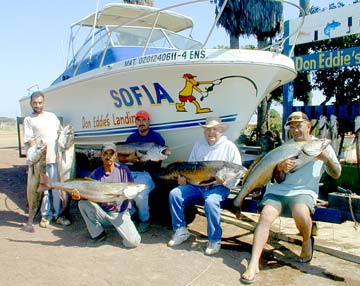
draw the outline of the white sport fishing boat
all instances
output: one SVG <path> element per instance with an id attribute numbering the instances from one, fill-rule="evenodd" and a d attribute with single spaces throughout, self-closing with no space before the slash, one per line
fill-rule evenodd
<path id="1" fill-rule="evenodd" d="M 75 131 L 75 144 L 92 146 L 111 141 L 116 142 L 124 141 L 130 133 L 136 130 L 134 116 L 137 110 L 146 109 L 151 114 L 151 127 L 161 133 L 172 152 L 167 162 L 187 159 L 194 141 L 202 135 L 202 130 L 198 127 L 210 116 L 217 116 L 231 125 L 226 134 L 230 139 L 235 140 L 246 126 L 256 108 L 265 96 L 274 89 L 294 79 L 296 75 L 293 59 L 280 53 L 266 51 L 242 49 L 206 49 L 203 44 L 183 35 L 183 31 L 193 27 L 193 22 L 190 18 L 167 9 L 120 3 L 113 3 L 107 5 L 101 10 L 82 19 L 72 26 L 71 41 L 76 27 L 91 29 L 89 36 L 67 66 L 66 70 L 47 88 L 43 90 L 46 97 L 46 109 L 62 117 L 64 124 L 71 124 Z M 30 115 L 29 96 L 20 99 L 21 112 L 22 116 Z M 187 5 L 207 0 L 199 0 L 169 7 L 171 9 L 183 5 Z M 217 18 L 211 30 L 215 27 Z"/>

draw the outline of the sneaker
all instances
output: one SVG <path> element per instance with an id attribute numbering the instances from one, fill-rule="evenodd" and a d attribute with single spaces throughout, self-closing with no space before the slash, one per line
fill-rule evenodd
<path id="1" fill-rule="evenodd" d="M 205 251 L 205 254 L 208 255 L 213 255 L 219 252 L 221 247 L 221 242 L 219 241 L 215 241 L 217 242 L 209 242 L 207 247 Z"/>
<path id="2" fill-rule="evenodd" d="M 190 237 L 190 232 L 184 227 L 180 227 L 182 228 L 177 229 L 174 234 L 172 238 L 168 243 L 168 246 L 171 247 L 179 245 L 185 241 Z"/>
<path id="3" fill-rule="evenodd" d="M 55 221 L 56 224 L 61 224 L 59 225 L 67 226 L 71 224 L 70 220 L 69 220 L 64 216 L 60 216 L 62 217 L 58 217 Z"/>
<path id="4" fill-rule="evenodd" d="M 138 228 L 137 228 L 139 233 L 144 233 L 148 231 L 149 231 L 150 225 L 150 223 L 148 222 L 140 222 L 138 226 Z"/>
<path id="5" fill-rule="evenodd" d="M 50 220 L 46 218 L 42 217 L 44 218 L 41 218 L 41 220 L 39 224 L 39 226 L 43 228 L 47 228 L 50 224 Z"/>
<path id="6" fill-rule="evenodd" d="M 106 239 L 106 234 L 104 230 L 102 233 L 101 233 L 97 236 L 93 238 L 92 237 L 88 240 L 87 245 L 88 246 L 97 246 L 98 244 Z"/>

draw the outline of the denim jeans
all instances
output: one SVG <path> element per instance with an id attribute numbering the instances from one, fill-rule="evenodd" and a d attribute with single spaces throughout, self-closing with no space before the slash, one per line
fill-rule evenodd
<path id="1" fill-rule="evenodd" d="M 205 187 L 187 184 L 185 185 L 180 185 L 172 190 L 169 195 L 170 210 L 172 219 L 172 226 L 174 231 L 182 227 L 186 227 L 186 224 L 184 212 L 185 206 L 193 205 L 199 203 L 204 202 L 205 213 L 207 220 L 207 228 L 208 240 L 211 242 L 216 242 L 221 240 L 222 232 L 220 225 L 221 211 L 220 206 L 220 202 L 224 200 L 228 197 L 230 190 L 224 186 L 220 185 L 216 185 Z"/>
<path id="2" fill-rule="evenodd" d="M 133 199 L 136 204 L 138 211 L 139 221 L 144 222 L 148 221 L 150 217 L 149 206 L 149 196 L 150 192 L 154 189 L 155 185 L 149 173 L 145 171 L 141 172 L 137 171 L 132 171 L 133 178 L 136 183 L 142 183 L 146 185 L 146 189 L 140 193 Z"/>
<path id="3" fill-rule="evenodd" d="M 53 219 L 57 219 L 60 215 L 62 211 L 60 195 L 59 190 L 53 189 L 52 190 L 48 190 L 44 192 L 44 195 L 42 200 L 41 209 L 41 213 L 42 217 L 43 217 L 50 220 Z M 52 163 L 54 164 L 47 164 L 46 167 L 46 174 L 50 181 L 53 182 L 58 182 L 58 167 L 56 163 Z"/>
<path id="4" fill-rule="evenodd" d="M 89 233 L 92 238 L 93 238 L 99 235 L 103 232 L 105 227 L 114 226 L 116 230 L 122 238 L 124 246 L 128 248 L 133 248 L 138 246 L 141 242 L 141 238 L 132 220 L 128 210 L 121 212 L 106 212 L 96 203 L 85 200 L 80 200 L 78 206 L 78 207 L 85 222 Z"/>

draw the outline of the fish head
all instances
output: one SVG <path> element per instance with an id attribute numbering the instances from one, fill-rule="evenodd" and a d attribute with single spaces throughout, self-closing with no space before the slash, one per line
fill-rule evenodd
<path id="1" fill-rule="evenodd" d="M 33 164 L 37 162 L 44 156 L 46 156 L 46 145 L 44 141 L 42 140 L 38 140 L 35 144 L 28 149 L 27 154 L 27 160 L 29 165 Z"/>
<path id="2" fill-rule="evenodd" d="M 217 177 L 223 181 L 225 182 L 223 183 L 226 187 L 231 188 L 238 184 L 243 178 L 247 170 L 246 168 L 240 165 L 239 166 L 235 168 L 231 167 L 226 167 L 226 166 L 216 172 L 216 177 Z"/>
<path id="3" fill-rule="evenodd" d="M 151 147 L 143 156 L 139 156 L 140 160 L 143 161 L 162 161 L 168 158 L 168 157 L 171 153 L 170 149 L 166 146 L 154 145 L 156 146 Z"/>
<path id="4" fill-rule="evenodd" d="M 315 157 L 319 155 L 330 143 L 330 140 L 326 139 L 318 139 L 314 140 L 311 140 L 307 142 L 304 145 L 302 150 L 304 154 L 308 156 Z"/>
<path id="5" fill-rule="evenodd" d="M 74 143 L 74 128 L 70 125 L 66 125 L 61 131 L 58 137 L 58 143 L 59 147 L 63 149 L 67 149 L 73 145 Z"/>
<path id="6" fill-rule="evenodd" d="M 140 192 L 144 191 L 147 187 L 145 184 L 139 183 L 134 183 L 130 184 L 125 188 L 123 193 L 126 198 L 131 199 L 135 198 Z"/>

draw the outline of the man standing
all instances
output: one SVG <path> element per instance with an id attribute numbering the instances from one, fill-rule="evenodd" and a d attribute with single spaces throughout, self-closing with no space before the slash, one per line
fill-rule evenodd
<path id="1" fill-rule="evenodd" d="M 58 168 L 56 160 L 57 156 L 57 143 L 58 135 L 62 128 L 61 124 L 57 117 L 54 113 L 48 112 L 44 110 L 45 106 L 45 98 L 43 92 L 37 91 L 30 96 L 30 104 L 34 112 L 29 116 L 25 117 L 24 122 L 24 141 L 26 150 L 40 140 L 46 143 L 47 148 L 46 159 L 46 173 L 52 182 L 58 181 Z M 59 193 L 59 190 L 49 190 L 44 193 L 44 195 L 41 206 L 41 216 L 40 227 L 46 228 L 53 219 L 57 224 L 66 225 L 64 226 L 70 225 L 70 221 L 64 216 L 62 216 L 62 206 Z"/>
<path id="2" fill-rule="evenodd" d="M 179 177 L 178 182 L 179 186 L 173 189 L 169 195 L 170 210 L 172 219 L 172 227 L 175 232 L 172 238 L 168 243 L 170 247 L 178 245 L 187 240 L 191 236 L 187 229 L 184 212 L 185 206 L 192 205 L 200 199 L 205 201 L 204 205 L 207 222 L 208 245 L 205 251 L 206 255 L 213 255 L 219 252 L 221 247 L 221 242 L 222 230 L 220 224 L 221 211 L 220 208 L 220 202 L 226 199 L 230 193 L 230 189 L 226 187 L 218 180 L 214 185 L 206 186 L 196 186 L 187 183 L 185 177 Z M 235 144 L 229 140 L 223 134 L 228 127 L 228 124 L 221 122 L 220 118 L 214 117 L 210 117 L 206 120 L 206 124 L 201 126 L 204 130 L 204 137 L 196 142 L 189 157 L 189 161 L 207 161 L 220 160 L 235 163 L 241 165 L 242 163 L 240 153 Z"/>
<path id="3" fill-rule="evenodd" d="M 332 177 L 336 179 L 340 177 L 341 171 L 341 166 L 331 145 L 329 144 L 316 159 L 293 172 L 291 172 L 295 165 L 295 161 L 291 159 L 285 160 L 277 165 L 274 172 L 274 179 L 277 181 L 268 185 L 264 196 L 260 204 L 262 208 L 259 221 L 256 228 L 254 236 L 251 259 L 245 272 L 242 274 L 241 279 L 244 283 L 250 283 L 254 281 L 256 275 L 259 271 L 259 260 L 263 249 L 268 239 L 270 228 L 275 219 L 282 214 L 290 214 L 293 218 L 303 240 L 302 245 L 299 262 L 304 263 L 310 262 L 312 258 L 314 240 L 311 235 L 312 225 L 311 212 L 313 214 L 319 190 L 319 182 L 324 169 Z M 292 113 L 288 118 L 286 123 L 286 127 L 290 132 L 292 139 L 288 142 L 297 141 L 308 141 L 317 139 L 310 134 L 311 128 L 311 124 L 306 114 L 297 111 Z"/>
<path id="4" fill-rule="evenodd" d="M 141 234 L 149 230 L 149 225 L 150 214 L 149 209 L 149 194 L 154 189 L 155 185 L 152 178 L 155 174 L 159 173 L 161 166 L 161 161 L 153 162 L 155 161 L 140 162 L 139 158 L 134 153 L 127 156 L 121 155 L 118 156 L 119 161 L 123 163 L 129 162 L 133 164 L 130 167 L 135 182 L 144 184 L 148 187 L 134 199 L 138 210 L 139 222 L 138 230 Z M 135 115 L 135 122 L 138 130 L 129 136 L 126 141 L 127 143 L 146 142 L 152 142 L 162 146 L 165 145 L 165 141 L 160 134 L 150 129 L 150 114 L 144 110 L 140 110 Z"/>
<path id="5" fill-rule="evenodd" d="M 115 203 L 98 203 L 85 200 L 79 201 L 78 207 L 85 222 L 90 235 L 89 245 L 95 245 L 106 238 L 106 234 L 104 228 L 108 226 L 114 226 L 116 230 L 122 238 L 124 246 L 128 248 L 135 248 L 140 244 L 141 238 L 131 218 L 129 211 L 131 204 L 129 200 L 124 198 L 123 202 Z M 115 163 L 116 157 L 116 146 L 112 143 L 107 143 L 102 146 L 101 157 L 104 164 L 96 169 L 90 174 L 90 178 L 103 182 L 113 183 L 130 182 L 134 182 L 130 171 L 125 165 Z M 73 195 L 73 199 L 80 199 L 80 198 Z"/>

